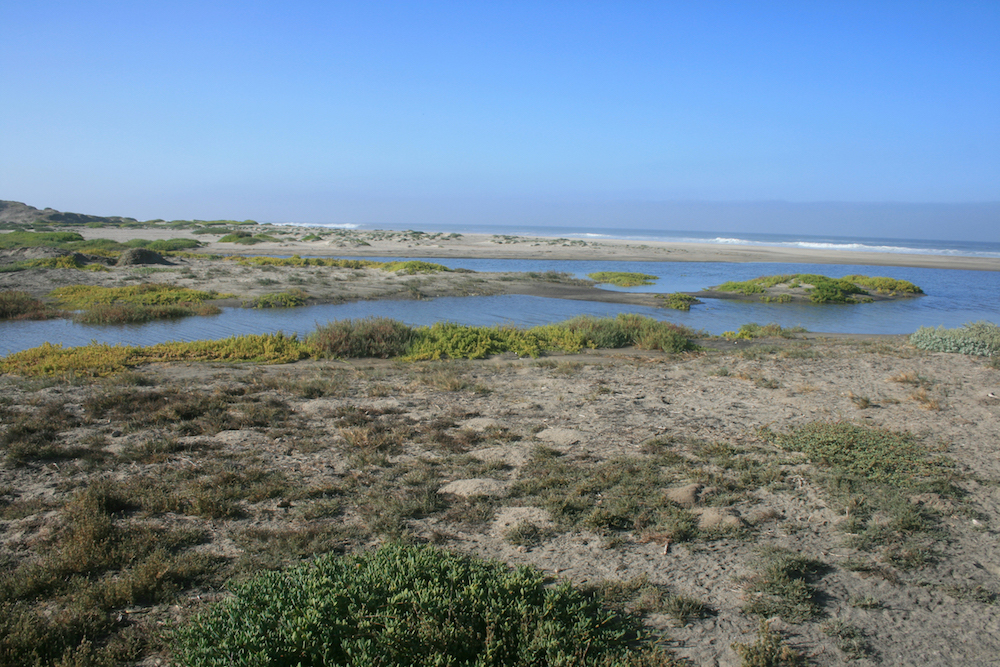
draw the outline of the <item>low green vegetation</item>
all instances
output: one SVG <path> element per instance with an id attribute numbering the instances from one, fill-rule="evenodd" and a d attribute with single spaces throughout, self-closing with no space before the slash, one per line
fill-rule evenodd
<path id="1" fill-rule="evenodd" d="M 150 241 L 143 239 L 138 239 L 127 241 L 124 245 L 131 247 L 137 247 L 146 249 L 157 252 L 166 253 L 182 251 L 198 248 L 204 244 L 194 239 L 184 238 L 174 238 L 170 239 Z"/>
<path id="2" fill-rule="evenodd" d="M 900 293 L 907 294 L 924 294 L 923 290 L 914 284 L 908 281 L 886 277 L 871 277 L 863 275 L 856 274 L 846 276 L 842 279 L 875 291 L 880 294 L 895 295 Z"/>
<path id="3" fill-rule="evenodd" d="M 946 352 L 989 357 L 995 357 L 1000 356 L 1000 327 L 993 323 L 984 321 L 964 324 L 962 328 L 950 329 L 942 327 L 922 327 L 909 337 L 909 342 L 917 348 L 937 352 Z"/>
<path id="4" fill-rule="evenodd" d="M 777 616 L 790 623 L 799 623 L 813 619 L 822 612 L 816 599 L 818 590 L 811 583 L 829 569 L 826 565 L 819 561 L 788 550 L 776 547 L 764 547 L 757 558 L 757 571 L 746 580 L 745 590 L 749 598 L 742 608 L 745 613 L 767 619 Z"/>
<path id="5" fill-rule="evenodd" d="M 33 320 L 48 319 L 61 316 L 61 312 L 50 308 L 40 300 L 33 297 L 27 292 L 12 290 L 0 291 L 0 320 Z"/>
<path id="6" fill-rule="evenodd" d="M 199 291 L 165 284 L 146 283 L 138 285 L 112 288 L 86 285 L 74 285 L 54 289 L 50 294 L 67 308 L 82 311 L 74 316 L 75 321 L 85 324 L 111 324 L 142 323 L 159 319 L 170 319 L 191 316 L 203 316 L 220 314 L 221 308 L 204 302 L 228 296 L 212 292 Z"/>
<path id="7" fill-rule="evenodd" d="M 658 276 L 639 273 L 621 272 L 596 272 L 588 274 L 589 278 L 599 283 L 610 284 L 621 287 L 630 287 L 648 285 L 654 284 Z"/>
<path id="8" fill-rule="evenodd" d="M 234 337 L 218 341 L 198 341 L 187 343 L 166 343 L 145 348 L 96 344 L 72 348 L 48 344 L 13 354 L 0 360 L 0 371 L 26 375 L 56 375 L 64 373 L 103 376 L 153 361 L 216 361 L 272 363 L 285 363 L 312 356 L 322 358 L 398 357 L 406 360 L 479 358 L 509 352 L 524 356 L 537 356 L 549 350 L 576 352 L 585 347 L 621 347 L 633 345 L 639 348 L 675 353 L 693 349 L 690 330 L 672 324 L 634 315 L 621 315 L 614 319 L 577 318 L 562 324 L 535 327 L 527 330 L 501 326 L 485 327 L 438 323 L 430 327 L 412 327 L 388 318 L 370 318 L 336 321 L 320 326 L 304 341 L 278 334 Z"/>
<path id="9" fill-rule="evenodd" d="M 295 255 L 287 258 L 278 258 L 263 256 L 242 257 L 238 256 L 225 257 L 227 260 L 250 266 L 301 267 L 311 266 L 355 269 L 374 268 L 409 275 L 424 273 L 451 272 L 451 269 L 443 265 L 421 261 L 403 261 L 383 262 L 372 260 L 317 258 L 305 258 Z"/>
<path id="10" fill-rule="evenodd" d="M 308 357 L 311 352 L 297 337 L 274 334 L 237 336 L 214 341 L 173 342 L 146 347 L 137 347 L 94 343 L 84 346 L 69 348 L 47 343 L 40 346 L 8 355 L 0 360 L 0 372 L 26 376 L 71 375 L 98 377 L 119 373 L 136 366 L 161 361 L 190 361 L 287 363 Z"/>
<path id="11" fill-rule="evenodd" d="M 641 628 L 637 620 L 610 611 L 565 583 L 549 588 L 539 571 L 453 554 L 439 549 L 391 544 L 356 556 L 323 556 L 310 563 L 282 572 L 270 572 L 233 587 L 233 596 L 180 628 L 176 635 L 175 656 L 188 667 L 259 665 L 285 666 L 331 664 L 377 665 L 527 665 L 532 664 L 619 665 L 649 664 L 659 654 L 650 646 L 635 646 Z"/>
<path id="12" fill-rule="evenodd" d="M 69 308 L 82 309 L 104 304 L 127 303 L 137 305 L 169 305 L 185 303 L 198 303 L 231 296 L 209 291 L 202 291 L 155 283 L 142 283 L 144 284 L 121 287 L 105 287 L 85 285 L 73 285 L 54 289 L 49 295 Z"/>
<path id="13" fill-rule="evenodd" d="M 750 644 L 736 643 L 732 645 L 733 650 L 738 654 L 741 660 L 741 667 L 803 667 L 810 663 L 807 658 L 787 645 L 783 640 L 781 633 L 772 629 L 766 621 L 761 621 L 756 641 Z"/>
<path id="14" fill-rule="evenodd" d="M 356 320 L 337 320 L 318 326 L 315 332 L 309 336 L 308 343 L 318 356 L 338 358 L 359 358 L 368 357 L 385 358 L 402 356 L 407 353 L 416 335 L 415 330 L 402 322 L 382 317 L 370 317 Z"/>
<path id="15" fill-rule="evenodd" d="M 385 271 L 393 272 L 406 275 L 413 275 L 423 273 L 451 272 L 452 270 L 444 265 L 422 261 L 412 260 L 410 261 L 396 261 L 386 263 L 378 267 Z"/>
<path id="16" fill-rule="evenodd" d="M 182 251 L 200 247 L 201 243 L 193 239 L 177 238 L 153 241 L 142 239 L 136 239 L 121 243 L 107 239 L 85 239 L 80 233 L 67 231 L 53 232 L 19 231 L 0 234 L 0 249 L 7 249 L 23 247 L 48 247 L 75 252 L 106 257 L 116 257 L 123 251 L 133 247 L 140 247 L 155 251 L 168 253 Z M 19 263 L 20 268 L 85 268 L 78 258 L 72 265 L 68 257 L 39 259 Z M 53 260 L 59 260 L 62 264 L 52 264 Z M 89 263 L 84 266 L 90 267 Z"/>
<path id="17" fill-rule="evenodd" d="M 881 562 L 903 569 L 916 568 L 934 559 L 933 543 L 939 532 L 939 514 L 913 501 L 921 494 L 957 499 L 962 495 L 955 483 L 958 475 L 952 462 L 940 456 L 935 456 L 911 434 L 844 422 L 816 422 L 779 434 L 764 428 L 760 433 L 765 439 L 787 450 L 804 453 L 817 469 L 819 479 L 846 515 L 839 527 L 848 535 L 848 544 L 864 551 L 878 551 Z"/>
<path id="18" fill-rule="evenodd" d="M 748 323 L 740 326 L 739 330 L 735 332 L 729 331 L 725 332 L 720 336 L 732 340 L 750 340 L 758 338 L 774 337 L 793 338 L 795 334 L 804 333 L 808 330 L 801 326 L 791 327 L 783 327 L 775 323 L 771 323 L 766 325 L 760 325 L 756 323 Z"/>
<path id="19" fill-rule="evenodd" d="M 299 307 L 305 305 L 308 296 L 304 291 L 296 289 L 296 290 L 268 294 L 243 302 L 243 307 L 260 308 L 280 308 Z"/>
<path id="20" fill-rule="evenodd" d="M 760 301 L 768 303 L 785 303 L 792 299 L 787 293 L 775 295 L 769 294 L 769 290 L 781 286 L 791 290 L 803 289 L 813 303 L 829 303 L 852 304 L 872 301 L 865 288 L 891 296 L 924 294 L 920 288 L 907 281 L 883 277 L 872 277 L 861 275 L 851 275 L 838 279 L 816 274 L 785 274 L 761 277 L 742 282 L 728 281 L 714 288 L 717 291 L 738 293 L 746 296 L 761 295 Z"/>
<path id="21" fill-rule="evenodd" d="M 268 234 L 261 233 L 255 235 L 245 231 L 237 230 L 225 235 L 221 237 L 218 241 L 224 243 L 234 243 L 246 245 L 251 245 L 268 242 L 274 243 L 281 242 L 277 238 Z"/>
<path id="22" fill-rule="evenodd" d="M 666 308 L 685 311 L 689 311 L 691 306 L 702 303 L 699 299 L 683 293 L 677 292 L 662 296 L 662 306 Z"/>

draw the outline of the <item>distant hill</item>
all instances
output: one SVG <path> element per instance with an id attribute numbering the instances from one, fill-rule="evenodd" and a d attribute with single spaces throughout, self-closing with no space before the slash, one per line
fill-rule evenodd
<path id="1" fill-rule="evenodd" d="M 129 218 L 117 216 L 106 217 L 67 212 L 61 212 L 51 208 L 39 209 L 20 202 L 0 200 L 0 223 L 19 224 L 30 225 L 38 222 L 68 225 L 81 225 L 89 223 L 133 223 L 138 221 L 133 218 Z"/>

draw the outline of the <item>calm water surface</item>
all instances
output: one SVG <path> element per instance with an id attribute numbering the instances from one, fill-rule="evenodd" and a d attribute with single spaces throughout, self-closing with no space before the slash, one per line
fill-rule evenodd
<path id="1" fill-rule="evenodd" d="M 509 324 L 528 326 L 557 322 L 579 315 L 613 316 L 619 313 L 637 313 L 718 334 L 749 322 L 802 326 L 817 332 L 898 334 L 912 332 L 922 325 L 956 327 L 976 319 L 1000 322 L 1000 272 L 838 265 L 756 263 L 750 264 L 598 261 L 556 261 L 461 259 L 433 259 L 445 266 L 483 271 L 560 271 L 581 278 L 595 271 L 632 271 L 660 276 L 655 285 L 618 291 L 662 292 L 695 291 L 729 280 L 742 280 L 779 273 L 816 273 L 837 277 L 852 274 L 882 275 L 910 281 L 922 287 L 928 296 L 893 302 L 855 305 L 763 304 L 710 299 L 686 312 L 625 305 L 513 295 L 486 297 L 454 297 L 417 301 L 370 301 L 289 309 L 256 310 L 235 308 L 227 309 L 220 315 L 135 325 L 98 326 L 77 324 L 64 320 L 37 322 L 0 322 L 0 356 L 49 342 L 71 346 L 84 345 L 94 341 L 113 344 L 146 345 L 176 340 L 216 339 L 238 334 L 281 332 L 305 336 L 319 324 L 332 320 L 373 316 L 388 316 L 413 325 L 428 325 L 441 320 L 476 325 Z"/>

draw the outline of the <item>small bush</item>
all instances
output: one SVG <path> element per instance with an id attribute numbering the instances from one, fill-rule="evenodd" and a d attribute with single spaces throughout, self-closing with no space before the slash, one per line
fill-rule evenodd
<path id="1" fill-rule="evenodd" d="M 689 311 L 691 306 L 702 303 L 700 300 L 692 296 L 678 292 L 663 296 L 663 307 L 678 310 Z"/>
<path id="2" fill-rule="evenodd" d="M 6 290 L 8 291 L 0 291 L 0 320 L 10 319 L 15 320 L 43 319 L 58 316 L 58 311 L 54 311 L 46 307 L 44 303 L 33 297 L 27 292 Z"/>
<path id="3" fill-rule="evenodd" d="M 909 342 L 917 348 L 937 352 L 947 352 L 989 357 L 1000 356 L 1000 327 L 993 323 L 984 321 L 980 321 L 973 323 L 968 323 L 957 329 L 922 327 L 910 336 Z"/>
<path id="4" fill-rule="evenodd" d="M 741 658 L 741 667 L 795 667 L 808 664 L 805 657 L 785 644 L 780 633 L 771 629 L 766 622 L 762 622 L 758 634 L 757 640 L 752 644 L 735 643 L 731 646 Z"/>
<path id="5" fill-rule="evenodd" d="M 771 323 L 766 325 L 760 325 L 756 323 L 748 323 L 741 326 L 737 332 L 723 332 L 722 337 L 732 340 L 739 339 L 749 340 L 758 338 L 769 337 L 775 337 L 792 338 L 794 334 L 807 332 L 805 328 L 800 326 L 785 328 L 775 323 Z"/>
<path id="6" fill-rule="evenodd" d="M 289 291 L 263 295 L 252 300 L 243 302 L 243 307 L 262 308 L 279 308 L 298 307 L 303 306 L 306 302 L 307 294 L 301 290 L 296 289 Z"/>
<path id="7" fill-rule="evenodd" d="M 384 317 L 369 317 L 364 319 L 332 321 L 325 325 L 318 326 L 315 332 L 308 337 L 308 344 L 320 356 L 344 358 L 354 358 L 373 357 L 386 358 L 404 355 L 409 349 L 416 336 L 415 331 L 404 323 Z"/>
<path id="8" fill-rule="evenodd" d="M 638 622 L 608 611 L 565 583 L 548 589 L 540 572 L 524 567 L 512 569 L 502 563 L 461 556 L 427 547 L 392 545 L 352 557 L 325 556 L 289 571 L 268 573 L 233 588 L 233 596 L 181 628 L 176 634 L 175 657 L 189 667 L 259 665 L 283 666 L 333 664 L 374 665 L 421 665 L 634 664 L 637 655 L 651 652 L 629 646 L 638 634 Z"/>

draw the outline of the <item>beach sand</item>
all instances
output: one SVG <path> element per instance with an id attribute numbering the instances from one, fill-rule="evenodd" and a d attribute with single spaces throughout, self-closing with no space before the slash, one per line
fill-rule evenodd
<path id="1" fill-rule="evenodd" d="M 381 257 L 590 260 L 709 262 L 769 262 L 865 265 L 1000 271 L 1000 258 L 983 258 L 909 254 L 858 252 L 838 250 L 657 242 L 640 243 L 611 239 L 593 240 L 519 236 L 515 237 L 468 233 L 456 238 L 445 235 L 415 235 L 405 232 L 380 232 L 341 230 L 323 240 L 305 242 L 297 240 L 311 233 L 332 233 L 329 228 L 294 227 L 265 225 L 247 228 L 255 233 L 291 232 L 287 240 L 277 243 L 262 243 L 249 246 L 217 242 L 222 235 L 194 235 L 185 230 L 108 228 L 79 230 L 86 238 L 109 238 L 120 242 L 136 238 L 193 238 L 209 243 L 201 252 L 222 254 Z"/>

